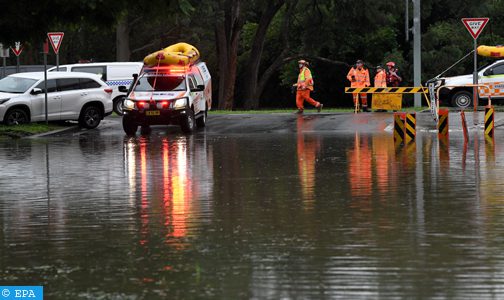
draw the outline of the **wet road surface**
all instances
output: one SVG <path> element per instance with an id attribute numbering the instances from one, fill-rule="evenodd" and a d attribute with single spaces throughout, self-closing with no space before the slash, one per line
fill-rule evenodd
<path id="1" fill-rule="evenodd" d="M 154 127 L 150 135 L 125 137 L 118 119 L 111 118 L 96 130 L 68 132 L 45 138 L 0 141 L 0 225 L 0 285 L 43 285 L 47 299 L 441 299 L 501 299 L 504 293 L 504 190 L 501 185 L 504 174 L 503 152 L 504 134 L 498 126 L 494 142 L 485 140 L 481 130 L 482 115 L 475 120 L 468 114 L 470 142 L 465 146 L 458 114 L 450 114 L 450 138 L 448 142 L 439 141 L 429 114 L 419 114 L 417 142 L 406 146 L 394 146 L 391 129 L 392 115 L 387 113 L 367 114 L 244 115 L 210 116 L 207 128 L 189 136 L 182 135 L 177 127 Z M 497 114 L 496 125 L 501 124 L 501 115 Z"/>

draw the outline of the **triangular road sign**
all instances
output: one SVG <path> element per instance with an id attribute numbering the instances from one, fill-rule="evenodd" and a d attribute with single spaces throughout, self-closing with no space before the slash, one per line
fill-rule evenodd
<path id="1" fill-rule="evenodd" d="M 489 20 L 489 18 L 462 18 L 462 21 L 465 26 L 474 39 L 477 39 L 478 37 Z"/>
<path id="2" fill-rule="evenodd" d="M 19 56 L 22 52 L 24 48 L 21 44 L 20 42 L 15 42 L 15 47 L 10 47 L 13 52 L 16 56 Z"/>
<path id="3" fill-rule="evenodd" d="M 49 32 L 48 34 L 49 40 L 55 53 L 58 54 L 63 38 L 64 34 L 63 32 Z"/>

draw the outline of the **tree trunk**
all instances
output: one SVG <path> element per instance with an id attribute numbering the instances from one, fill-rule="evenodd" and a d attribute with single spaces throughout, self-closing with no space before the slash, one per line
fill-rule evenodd
<path id="1" fill-rule="evenodd" d="M 267 7 L 263 11 L 253 40 L 252 47 L 245 71 L 245 92 L 244 94 L 245 100 L 244 109 L 256 109 L 259 105 L 259 98 L 260 94 L 257 94 L 257 89 L 259 70 L 267 32 L 273 18 L 284 4 L 286 0 L 282 0 L 278 1 L 273 1 L 269 2 Z"/>
<path id="2" fill-rule="evenodd" d="M 130 61 L 130 44 L 129 42 L 130 28 L 128 20 L 128 15 L 129 14 L 125 13 L 119 17 L 116 28 L 116 60 L 120 62 L 123 61 Z"/>
<path id="3" fill-rule="evenodd" d="M 231 0 L 231 5 L 226 7 L 225 16 L 224 20 L 215 24 L 216 39 L 219 62 L 219 91 L 218 108 L 230 110 L 234 107 L 234 92 L 236 79 L 237 69 L 238 48 L 239 44 L 240 33 L 244 23 L 241 17 L 240 0 Z"/>

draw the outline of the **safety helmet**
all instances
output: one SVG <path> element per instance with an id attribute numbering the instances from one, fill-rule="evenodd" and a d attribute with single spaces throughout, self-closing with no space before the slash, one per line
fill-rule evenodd
<path id="1" fill-rule="evenodd" d="M 382 69 L 384 68 L 380 65 L 376 66 L 376 68 L 377 70 Z"/>
<path id="2" fill-rule="evenodd" d="M 389 61 L 391 62 L 387 62 L 386 65 L 389 66 L 395 67 L 395 62 Z"/>
<path id="3" fill-rule="evenodd" d="M 309 66 L 309 63 L 303 59 L 302 59 L 297 62 L 300 64 L 302 64 L 306 66 Z"/>
<path id="4" fill-rule="evenodd" d="M 361 60 L 359 58 L 356 62 L 356 64 L 363 64 L 365 63 Z"/>

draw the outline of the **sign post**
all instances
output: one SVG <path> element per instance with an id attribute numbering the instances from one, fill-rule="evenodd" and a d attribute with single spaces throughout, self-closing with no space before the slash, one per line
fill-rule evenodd
<path id="1" fill-rule="evenodd" d="M 64 35 L 64 33 L 62 32 L 50 32 L 46 35 L 48 35 L 49 40 L 56 55 L 56 70 L 59 71 L 59 49 L 61 45 Z"/>
<path id="2" fill-rule="evenodd" d="M 15 47 L 10 47 L 12 51 L 16 57 L 16 72 L 19 73 L 20 71 L 20 62 L 19 57 L 23 50 L 23 45 L 22 47 L 21 42 L 17 41 L 19 42 L 15 42 Z"/>
<path id="3" fill-rule="evenodd" d="M 45 104 L 45 120 L 47 126 L 48 124 L 48 105 L 47 86 L 47 55 L 49 51 L 49 49 L 48 40 L 46 39 L 43 44 L 43 50 L 44 70 L 44 84 Z"/>
<path id="4" fill-rule="evenodd" d="M 5 77 L 6 75 L 6 58 L 10 57 L 9 56 L 9 48 L 5 49 L 4 50 L 3 45 L 4 44 L 0 43 L 0 57 L 2 57 L 3 61 L 2 73 L 2 77 Z"/>
<path id="5" fill-rule="evenodd" d="M 477 61 L 477 39 L 489 20 L 489 18 L 462 18 L 462 22 L 473 38 L 474 40 L 474 61 L 473 80 L 473 84 L 476 85 L 478 84 Z M 478 98 L 477 86 L 473 86 L 473 102 L 474 112 L 477 112 Z"/>

